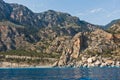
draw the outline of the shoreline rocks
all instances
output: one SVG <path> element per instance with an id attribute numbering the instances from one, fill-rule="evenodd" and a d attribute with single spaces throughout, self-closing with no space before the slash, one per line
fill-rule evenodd
<path id="1" fill-rule="evenodd" d="M 80 60 L 73 59 L 73 60 L 68 62 L 65 64 L 60 64 L 59 65 L 60 61 L 55 62 L 53 67 L 72 67 L 76 68 L 83 67 L 89 67 L 87 68 L 92 67 L 120 67 L 120 61 L 116 60 L 114 60 L 111 58 L 107 58 L 99 56 L 88 57 L 86 56 L 82 56 Z"/>
<path id="2" fill-rule="evenodd" d="M 116 61 L 108 58 L 103 58 L 99 56 L 97 57 L 92 57 L 86 58 L 82 58 L 82 60 L 78 61 L 75 62 L 77 63 L 73 65 L 76 67 L 106 67 L 104 66 L 113 67 L 120 67 L 120 61 Z"/>
<path id="3" fill-rule="evenodd" d="M 45 64 L 34 64 L 20 63 L 5 62 L 0 62 L 0 68 L 24 68 L 29 67 L 27 68 L 31 67 L 34 67 L 35 69 L 35 67 L 48 66 L 52 68 L 56 67 L 61 68 L 65 67 L 66 68 L 70 68 L 68 67 L 73 68 L 88 67 L 86 68 L 95 67 L 120 67 L 120 61 L 113 60 L 109 58 L 104 58 L 100 56 L 95 56 L 97 57 L 93 56 L 95 57 L 88 57 L 88 58 L 86 57 L 82 57 L 81 60 L 74 60 L 66 64 L 62 64 L 62 62 L 60 66 L 59 62 L 60 63 L 59 61 L 56 61 L 56 62 L 52 64 L 47 64 L 49 63 Z M 46 67 L 42 67 L 44 68 Z"/>

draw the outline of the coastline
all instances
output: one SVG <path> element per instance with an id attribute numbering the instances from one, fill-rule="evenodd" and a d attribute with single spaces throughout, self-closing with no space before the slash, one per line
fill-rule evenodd
<path id="1" fill-rule="evenodd" d="M 78 67 L 57 67 L 45 66 L 40 66 L 38 67 L 0 67 L 0 71 L 2 69 L 48 69 L 46 68 L 51 69 L 49 68 L 54 69 L 73 69 L 77 68 L 75 69 L 80 68 L 91 68 L 89 69 L 96 68 L 120 68 L 120 65 L 119 67 L 117 66 L 107 66 L 99 67 L 101 66 L 95 67 L 97 66 L 91 67 L 82 67 L 84 66 Z"/>
<path id="2" fill-rule="evenodd" d="M 35 64 L 37 65 L 33 64 L 21 63 L 22 64 L 18 63 L 4 62 L 0 62 L 0 69 L 4 68 L 2 69 L 7 68 L 52 68 L 52 65 L 50 64 L 43 64 L 45 65 L 41 64 Z"/>
<path id="3" fill-rule="evenodd" d="M 78 65 L 80 66 L 76 65 L 70 66 L 71 65 L 67 66 L 69 65 L 59 66 L 54 66 L 51 64 L 45 64 L 47 65 L 40 64 L 36 65 L 38 64 L 34 65 L 30 64 L 32 65 L 29 64 L 22 64 L 14 63 L 6 62 L 1 62 L 0 65 L 1 63 L 3 64 L 1 65 L 0 66 L 0 69 L 16 69 L 29 68 L 97 68 L 95 67 L 99 68 L 97 67 L 102 68 L 106 67 L 109 68 L 115 68 L 113 67 L 118 68 L 120 68 L 120 66 L 113 65 L 115 66 L 112 65 L 106 66 L 107 65 L 103 66 L 88 66 L 80 65 L 82 66 Z"/>

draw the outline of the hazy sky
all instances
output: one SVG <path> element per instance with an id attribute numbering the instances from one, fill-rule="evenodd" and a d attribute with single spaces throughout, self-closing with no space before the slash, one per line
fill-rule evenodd
<path id="1" fill-rule="evenodd" d="M 120 0 L 3 0 L 6 2 L 11 3 L 15 3 L 22 4 L 26 6 L 34 12 L 42 12 L 50 9 L 58 11 L 70 13 L 71 15 L 79 17 L 82 20 L 84 20 L 92 23 L 95 24 L 103 25 L 108 23 L 112 20 L 116 19 L 120 19 Z"/>

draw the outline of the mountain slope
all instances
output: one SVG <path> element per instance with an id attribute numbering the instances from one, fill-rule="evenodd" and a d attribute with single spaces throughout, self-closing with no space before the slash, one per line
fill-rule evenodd
<path id="1" fill-rule="evenodd" d="M 42 13 L 35 13 L 31 11 L 31 10 L 26 7 L 22 5 L 16 4 L 10 4 L 6 3 L 3 1 L 0 2 L 1 4 L 0 8 L 1 10 L 1 19 L 5 19 L 10 21 L 16 24 L 22 25 L 28 27 L 42 28 L 43 27 L 65 27 L 74 26 L 81 27 L 81 29 L 85 30 L 83 29 L 89 30 L 88 26 L 92 27 L 93 25 L 95 28 L 95 25 L 90 24 L 88 25 L 87 21 L 86 23 L 85 21 L 80 21 L 78 17 L 72 16 L 70 14 L 66 13 L 58 12 L 51 10 L 46 11 Z M 83 22 L 84 22 L 84 24 L 83 26 Z"/>
<path id="2" fill-rule="evenodd" d="M 119 22 L 120 22 L 120 19 L 115 19 L 117 20 L 114 20 L 109 23 L 105 26 L 105 29 L 107 29 L 111 27 L 113 25 Z"/>
<path id="3" fill-rule="evenodd" d="M 107 27 L 108 27 L 108 31 L 112 33 L 120 33 L 120 19 L 116 20 L 115 20 L 108 24 Z"/>
<path id="4" fill-rule="evenodd" d="M 44 11 L 46 12 L 36 14 L 40 20 L 41 19 L 43 21 L 45 21 L 47 25 L 48 26 L 52 27 L 53 26 L 61 26 L 59 27 L 64 26 L 79 26 L 80 21 L 79 18 L 71 16 L 71 15 L 67 13 L 58 12 L 51 10 L 47 10 L 49 11 Z"/>
<path id="5" fill-rule="evenodd" d="M 97 26 L 84 21 L 79 20 L 79 18 L 77 17 L 71 16 L 70 14 L 61 12 L 58 12 L 51 10 L 46 11 L 42 13 L 35 13 L 31 11 L 31 10 L 26 7 L 22 5 L 16 4 L 10 4 L 6 3 L 2 0 L 0 2 L 1 6 L 0 4 L 1 13 L 0 11 L 1 18 L 0 16 L 1 21 L 0 26 L 1 24 L 1 31 L 0 36 L 1 34 L 1 46 L 5 46 L 5 49 L 1 49 L 1 51 L 3 50 L 7 50 L 16 49 L 20 47 L 16 46 L 16 44 L 15 40 L 18 33 L 20 38 L 22 36 L 23 39 L 20 40 L 27 43 L 32 43 L 41 41 L 42 40 L 46 40 L 49 36 L 52 42 L 53 38 L 54 40 L 53 35 L 55 36 L 59 37 L 60 36 L 74 36 L 76 33 L 81 32 L 88 31 L 92 31 L 98 28 Z M 8 40 L 9 45 L 10 45 L 8 49 L 7 45 L 8 45 L 6 40 Z M 6 31 L 2 30 L 3 27 L 5 27 Z M 52 35 L 48 33 L 50 32 L 54 34 Z M 2 35 L 6 34 L 6 36 L 5 37 Z M 19 28 L 18 30 L 18 26 L 19 24 Z M 13 30 L 14 28 L 15 32 Z M 24 36 L 21 35 L 23 34 Z M 24 25 L 24 29 L 23 27 Z M 10 39 L 10 43 L 9 41 Z M 12 40 L 13 42 L 11 42 Z M 14 44 L 12 43 L 14 42 Z M 20 45 L 22 45 L 21 43 Z"/>
<path id="6" fill-rule="evenodd" d="M 10 16 L 10 20 L 21 25 L 27 26 L 28 28 L 28 26 L 35 27 L 41 27 L 42 25 L 42 21 L 40 20 L 38 20 L 37 16 L 29 9 L 26 7 L 22 5 L 14 4 L 10 4 L 11 8 L 12 6 L 12 11 Z"/>
<path id="7" fill-rule="evenodd" d="M 8 4 L 1 0 L 0 3 L 0 10 L 1 8 L 0 17 L 0 49 L 1 53 L 3 51 L 8 52 L 12 50 L 23 50 L 23 53 L 20 54 L 23 54 L 26 50 L 28 55 L 36 55 L 42 57 L 47 56 L 47 58 L 53 58 L 53 57 L 57 59 L 57 66 L 66 66 L 72 63 L 74 64 L 79 59 L 85 63 L 88 61 L 81 60 L 83 55 L 84 56 L 88 56 L 84 58 L 90 58 L 88 57 L 92 56 L 103 56 L 109 55 L 110 59 L 114 59 L 116 62 L 119 61 L 119 56 L 116 57 L 116 55 L 120 55 L 119 51 L 120 49 L 120 34 L 119 36 L 120 28 L 120 24 L 119 20 L 114 21 L 105 27 L 109 28 L 108 32 L 103 30 L 98 26 L 81 20 L 77 17 L 71 15 L 67 13 L 54 11 L 55 10 L 50 10 L 40 13 L 35 13 L 26 7 L 22 5 L 16 4 Z M 105 62 L 104 59 L 99 58 L 98 61 L 103 63 Z"/>
<path id="8" fill-rule="evenodd" d="M 15 26 L 16 27 L 10 26 L 9 22 L 7 26 L 6 24 L 5 26 L 4 22 L 0 22 L 0 51 L 12 50 L 13 49 L 20 48 L 21 45 L 21 47 L 25 46 L 25 44 L 24 40 L 25 42 L 24 38 L 25 38 L 24 34 L 20 33 L 19 33 L 18 29 L 19 31 L 19 27 Z M 4 25 L 2 25 L 3 23 Z"/>
<path id="9" fill-rule="evenodd" d="M 10 5 L 6 3 L 2 0 L 0 0 L 0 22 L 1 20 L 5 20 L 9 19 L 11 11 L 11 9 Z"/>

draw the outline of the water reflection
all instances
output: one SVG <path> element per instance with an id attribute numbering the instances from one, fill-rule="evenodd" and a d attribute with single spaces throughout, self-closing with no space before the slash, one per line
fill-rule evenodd
<path id="1" fill-rule="evenodd" d="M 39 69 L 35 68 L 30 68 L 32 69 L 28 68 L 30 69 L 25 68 L 27 69 L 0 69 L 0 80 L 120 80 L 120 68 L 37 68 Z"/>
<path id="2" fill-rule="evenodd" d="M 92 80 L 120 80 L 120 68 L 90 68 L 89 71 L 89 78 L 90 76 Z"/>

